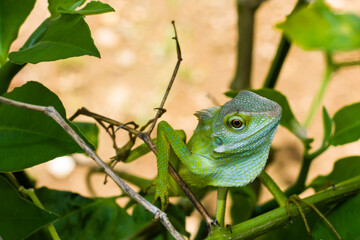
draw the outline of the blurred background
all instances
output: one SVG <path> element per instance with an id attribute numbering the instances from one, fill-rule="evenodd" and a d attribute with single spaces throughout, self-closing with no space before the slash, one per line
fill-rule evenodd
<path id="1" fill-rule="evenodd" d="M 167 111 L 162 118 L 167 121 L 176 129 L 184 129 L 190 137 L 197 124 L 197 120 L 193 113 L 198 110 L 214 106 L 214 98 L 220 105 L 228 100 L 223 93 L 229 90 L 230 83 L 235 73 L 237 34 L 236 1 L 208 0 L 158 0 L 154 1 L 146 0 L 103 0 L 114 8 L 116 12 L 93 16 L 85 18 L 91 29 L 93 38 L 101 54 L 101 59 L 88 56 L 68 59 L 50 63 L 28 64 L 13 80 L 11 88 L 19 86 L 30 80 L 39 81 L 58 95 L 65 106 L 69 118 L 78 108 L 85 107 L 92 111 L 123 122 L 127 122 L 133 120 L 141 125 L 156 114 L 154 108 L 159 105 L 173 71 L 176 61 L 176 51 L 171 20 L 175 20 L 183 56 L 183 60 L 178 75 L 165 106 Z M 307 52 L 293 45 L 278 81 L 276 89 L 286 95 L 296 117 L 300 122 L 304 121 L 313 97 L 319 86 L 324 68 L 324 58 L 321 52 Z M 252 77 L 252 87 L 256 89 L 261 87 L 275 53 L 281 34 L 273 25 L 284 20 L 294 7 L 295 1 L 268 0 L 261 5 L 256 14 Z M 267 167 L 267 171 L 283 190 L 296 180 L 299 171 L 303 145 L 285 128 L 279 127 L 273 145 L 276 150 L 274 161 Z M 86 196 L 90 196 L 85 180 L 88 167 L 74 164 L 73 160 L 62 160 L 62 163 L 68 161 L 70 165 L 57 165 L 53 162 L 34 167 L 29 170 L 30 175 L 36 175 L 38 187 L 45 186 L 60 190 L 74 191 Z M 323 102 L 331 116 L 343 106 L 360 100 L 360 67 L 352 67 L 336 73 L 331 82 Z M 332 147 L 312 163 L 308 181 L 320 174 L 327 174 L 331 171 L 333 162 L 341 156 L 359 155 L 359 142 L 333 148 Z M 17 50 L 42 21 L 48 16 L 47 1 L 37 1 L 34 10 L 20 30 L 19 37 L 13 45 L 11 50 Z M 147 156 L 130 164 L 119 163 L 116 168 L 148 178 L 156 176 L 156 159 L 151 153 Z M 110 181 L 103 186 L 104 175 L 98 174 L 91 179 L 98 196 L 110 196 L 119 194 L 120 190 Z M 98 153 L 105 161 L 115 155 L 110 138 L 101 129 Z M 336 9 L 343 11 L 350 11 L 360 14 L 360 2 L 355 0 L 332 0 L 327 2 Z M 319 111 L 308 131 L 308 136 L 316 138 L 312 146 L 316 149 L 321 143 L 322 132 L 321 111 Z M 202 200 L 212 213 L 214 212 L 215 194 Z M 123 145 L 128 138 L 126 133 L 119 132 L 118 143 Z M 262 202 L 269 198 L 269 194 L 264 190 L 261 198 Z M 344 56 L 357 59 L 360 53 L 352 53 Z M 85 165 L 92 165 L 91 161 L 78 156 Z M 67 166 L 68 170 L 58 174 L 59 170 Z M 81 120 L 93 121 L 82 116 Z"/>

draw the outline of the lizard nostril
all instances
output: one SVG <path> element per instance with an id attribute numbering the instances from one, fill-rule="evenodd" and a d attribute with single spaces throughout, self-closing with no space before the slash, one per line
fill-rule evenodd
<path id="1" fill-rule="evenodd" d="M 217 137 L 216 136 L 215 141 L 217 145 L 222 145 L 223 143 L 224 142 L 220 139 L 222 138 Z"/>

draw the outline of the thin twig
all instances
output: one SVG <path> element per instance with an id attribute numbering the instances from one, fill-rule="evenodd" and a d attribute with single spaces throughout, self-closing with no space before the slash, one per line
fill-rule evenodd
<path id="1" fill-rule="evenodd" d="M 300 204 L 302 203 L 308 206 L 309 207 L 318 214 L 318 215 L 328 226 L 333 232 L 336 235 L 337 239 L 342 240 L 341 236 L 339 234 L 336 230 L 335 228 L 325 216 L 321 213 L 319 209 L 317 209 L 315 205 L 311 203 L 309 203 L 301 199 L 300 198 L 298 195 L 293 195 L 288 199 L 292 202 L 299 208 L 300 214 L 301 212 L 301 208 Z M 306 228 L 310 236 L 311 236 L 311 232 L 308 224 L 304 214 L 301 214 L 306 226 Z"/>
<path id="2" fill-rule="evenodd" d="M 181 63 L 182 59 L 182 57 L 180 45 L 178 39 L 177 33 L 174 20 L 172 23 L 174 30 L 175 36 L 172 38 L 174 39 L 176 43 L 177 57 L 177 62 L 175 67 L 171 78 L 166 91 L 163 97 L 162 101 L 160 105 L 157 109 L 158 109 L 157 113 L 154 119 L 150 128 L 147 133 L 150 135 L 154 128 L 157 122 L 157 121 L 164 112 L 164 105 L 166 101 L 171 88 L 175 79 Z"/>
<path id="3" fill-rule="evenodd" d="M 312 234 L 307 220 L 304 212 L 301 207 L 300 203 L 299 203 L 298 199 L 295 198 L 295 197 L 291 198 L 290 196 L 289 201 L 289 205 L 292 201 L 297 208 L 300 214 L 301 218 L 302 218 L 307 232 L 310 237 L 312 237 Z M 294 196 L 296 196 L 295 194 Z"/>
<path id="4" fill-rule="evenodd" d="M 150 203 L 132 189 L 101 159 L 84 141 L 70 126 L 52 106 L 47 107 L 24 103 L 5 98 L 0 96 L 0 102 L 14 106 L 18 107 L 32 110 L 42 112 L 55 120 L 76 142 L 97 164 L 100 168 L 104 170 L 114 181 L 117 185 L 133 199 L 144 207 L 148 211 L 154 215 L 172 235 L 176 239 L 184 239 L 176 230 L 170 222 L 166 214 L 156 207 Z"/>
<path id="5" fill-rule="evenodd" d="M 101 115 L 90 111 L 87 109 L 83 107 L 82 108 L 77 110 L 77 111 L 74 115 L 69 118 L 70 121 L 74 120 L 77 116 L 82 115 L 88 116 L 93 118 L 96 120 L 100 120 L 108 123 L 115 126 L 124 126 L 121 128 L 139 137 L 142 133 L 141 131 L 137 130 L 134 128 L 130 127 L 123 123 Z"/>
<path id="6" fill-rule="evenodd" d="M 123 129 L 136 136 L 143 140 L 148 146 L 155 155 L 157 155 L 156 145 L 155 145 L 150 136 L 155 126 L 157 121 L 165 111 L 164 106 L 165 103 L 176 76 L 179 69 L 182 58 L 180 46 L 174 21 L 172 21 L 173 26 L 175 34 L 174 39 L 176 43 L 177 57 L 178 59 L 171 78 L 161 103 L 159 107 L 156 115 L 154 119 L 149 120 L 147 124 L 146 124 L 138 130 L 130 127 L 125 124 L 101 115 L 91 112 L 85 108 L 80 109 L 68 120 L 72 120 L 81 115 L 85 115 L 94 118 L 94 119 L 103 121 L 115 126 L 122 126 L 122 130 Z M 214 221 L 200 201 L 194 195 L 186 184 L 181 178 L 176 171 L 173 166 L 169 162 L 169 172 L 185 194 L 191 201 L 202 216 L 207 224 L 209 228 L 214 225 Z M 143 132 L 148 125 L 152 124 L 147 132 Z"/>

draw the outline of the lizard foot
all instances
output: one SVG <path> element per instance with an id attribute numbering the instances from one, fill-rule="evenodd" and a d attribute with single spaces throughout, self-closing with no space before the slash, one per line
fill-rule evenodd
<path id="1" fill-rule="evenodd" d="M 322 213 L 318 210 L 314 204 L 310 203 L 307 202 L 303 200 L 297 195 L 293 195 L 289 197 L 288 202 L 286 206 L 287 212 L 289 216 L 289 218 L 291 217 L 290 204 L 291 202 L 295 204 L 295 205 L 299 211 L 302 219 L 303 219 L 305 226 L 306 229 L 310 237 L 312 236 L 311 232 L 307 219 L 306 219 L 304 211 L 302 210 L 301 203 L 305 205 L 310 208 L 318 214 L 318 215 L 329 227 L 339 240 L 342 240 L 341 236 L 339 234 L 334 227 Z"/>
<path id="2" fill-rule="evenodd" d="M 154 193 L 153 204 L 159 197 L 161 204 L 161 210 L 164 211 L 167 207 L 169 203 L 169 198 L 168 187 L 166 181 L 162 181 L 157 176 L 154 181 L 145 189 L 145 192 L 152 193 Z"/>

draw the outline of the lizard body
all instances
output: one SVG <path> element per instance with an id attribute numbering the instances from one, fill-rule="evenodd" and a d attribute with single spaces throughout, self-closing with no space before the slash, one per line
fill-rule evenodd
<path id="1" fill-rule="evenodd" d="M 202 188 L 207 186 L 224 187 L 244 186 L 252 181 L 260 174 L 264 167 L 267 159 L 271 143 L 281 117 L 281 107 L 276 103 L 249 91 L 241 91 L 236 97 L 220 107 L 209 108 L 195 113 L 199 121 L 198 125 L 188 143 L 186 145 L 181 137 L 167 122 L 163 121 L 158 124 L 157 137 L 157 148 L 158 174 L 153 184 L 155 188 L 155 198 L 160 198 L 163 207 L 168 201 L 168 189 L 169 185 L 168 174 L 168 163 L 170 159 L 170 148 L 180 160 L 177 164 L 179 173 L 183 180 L 191 186 Z"/>

